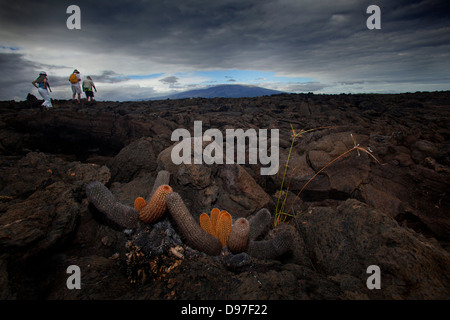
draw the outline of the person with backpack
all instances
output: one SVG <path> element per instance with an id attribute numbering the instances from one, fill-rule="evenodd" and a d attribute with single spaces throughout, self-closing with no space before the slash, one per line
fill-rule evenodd
<path id="1" fill-rule="evenodd" d="M 92 88 L 93 90 L 94 88 L 97 93 L 97 90 L 93 81 L 91 77 L 89 76 L 87 76 L 86 80 L 83 81 L 83 85 L 82 85 L 84 93 L 85 91 L 87 101 L 89 102 L 89 99 L 92 103 L 94 95 Z"/>
<path id="2" fill-rule="evenodd" d="M 43 97 L 44 101 L 41 106 L 45 108 L 42 110 L 48 110 L 48 109 L 53 107 L 51 100 L 50 95 L 48 91 L 52 92 L 50 85 L 48 81 L 47 75 L 45 71 L 41 71 L 38 78 L 33 81 L 32 82 L 33 86 L 37 87 L 39 94 Z"/>
<path id="3" fill-rule="evenodd" d="M 75 96 L 78 95 L 78 103 L 80 103 L 81 95 L 81 78 L 80 73 L 76 68 L 71 75 L 70 74 L 69 80 L 71 84 L 72 92 L 73 92 L 72 101 L 76 100 L 75 99 Z"/>

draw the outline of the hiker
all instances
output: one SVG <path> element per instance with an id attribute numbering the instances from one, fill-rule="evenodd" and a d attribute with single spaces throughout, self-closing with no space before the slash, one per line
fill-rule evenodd
<path id="1" fill-rule="evenodd" d="M 48 109 L 53 107 L 52 104 L 49 92 L 48 91 L 52 92 L 50 85 L 48 81 L 47 75 L 45 71 L 41 71 L 38 78 L 33 81 L 32 82 L 33 86 L 37 87 L 39 94 L 43 97 L 44 101 L 41 106 L 46 108 L 42 110 L 48 110 Z"/>
<path id="2" fill-rule="evenodd" d="M 75 69 L 69 78 L 70 83 L 71 81 L 71 86 L 73 94 L 72 98 L 72 102 L 74 102 L 75 96 L 78 95 L 78 103 L 80 103 L 81 95 L 81 79 L 80 72 L 76 69 Z"/>
<path id="3" fill-rule="evenodd" d="M 96 93 L 97 91 L 97 90 L 93 81 L 91 77 L 89 76 L 88 75 L 85 81 L 84 79 L 82 86 L 86 96 L 87 101 L 93 101 L 94 93 L 92 89 L 94 89 Z"/>

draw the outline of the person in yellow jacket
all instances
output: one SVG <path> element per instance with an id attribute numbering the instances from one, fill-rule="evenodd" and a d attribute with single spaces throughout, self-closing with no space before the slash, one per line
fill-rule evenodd
<path id="1" fill-rule="evenodd" d="M 80 72 L 76 69 L 75 69 L 72 74 L 69 78 L 69 80 L 71 83 L 72 93 L 73 91 L 72 101 L 76 100 L 75 99 L 75 96 L 78 95 L 78 103 L 82 102 L 81 101 L 81 79 Z"/>

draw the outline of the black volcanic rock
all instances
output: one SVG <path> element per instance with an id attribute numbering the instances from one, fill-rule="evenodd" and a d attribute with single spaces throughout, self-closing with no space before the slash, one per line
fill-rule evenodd
<path id="1" fill-rule="evenodd" d="M 306 213 L 296 218 L 296 225 L 304 244 L 303 251 L 314 263 L 316 270 L 320 270 L 338 283 L 347 294 L 361 292 L 372 298 L 394 299 L 401 297 L 408 299 L 447 299 L 450 294 L 450 276 L 449 253 L 411 230 L 400 227 L 395 220 L 381 213 L 354 199 L 349 199 L 336 208 L 317 207 L 309 209 Z M 377 290 L 363 290 L 365 283 L 361 281 L 366 273 L 367 268 L 372 265 L 377 265 L 382 271 L 382 293 Z M 417 287 L 405 285 L 408 283 L 417 283 Z"/>
<path id="2" fill-rule="evenodd" d="M 382 95 L 334 95 L 288 94 L 247 98 L 201 98 L 137 102 L 101 102 L 79 105 L 66 101 L 55 101 L 56 108 L 44 112 L 27 102 L 0 101 L 0 297 L 6 299 L 348 299 L 449 299 L 449 275 L 450 219 L 448 215 L 450 178 L 450 92 L 426 92 L 412 94 Z M 204 255 L 185 244 L 166 240 L 177 239 L 176 228 L 147 225 L 138 230 L 119 230 L 109 223 L 86 199 L 85 184 L 98 179 L 124 204 L 132 205 L 137 196 L 147 196 L 159 169 L 167 169 L 171 174 L 171 186 L 183 197 L 195 217 L 214 206 L 229 210 L 234 217 L 251 215 L 262 206 L 268 207 L 273 216 L 278 194 L 287 194 L 288 223 L 279 226 L 293 232 L 292 252 L 273 260 L 264 261 L 253 258 L 240 268 L 230 269 L 217 258 Z M 217 128 L 223 133 L 228 129 L 280 129 L 280 168 L 275 176 L 260 176 L 260 164 L 206 165 L 174 165 L 170 162 L 171 134 L 175 129 L 184 128 L 193 134 L 194 121 L 202 121 L 203 129 Z M 86 290 L 68 292 L 66 286 L 66 267 L 73 264 L 80 266 Z M 380 265 L 382 290 L 370 291 L 366 286 L 368 264 Z M 354 146 L 355 142 L 378 159 L 380 164 L 367 154 L 354 150 L 325 169 L 295 198 L 306 182 L 325 165 Z M 316 129 L 295 138 L 283 187 L 280 191 L 293 134 L 292 127 L 298 134 L 301 130 Z M 139 245 L 145 248 L 165 248 L 152 255 L 145 255 Z M 155 242 L 150 246 L 141 243 L 156 232 Z M 161 226 L 171 226 L 168 217 Z M 269 238 L 276 234 L 276 229 L 267 233 Z"/>
<path id="3" fill-rule="evenodd" d="M 155 171 L 157 165 L 155 152 L 154 152 L 151 138 L 142 138 L 133 142 L 121 150 L 114 158 L 109 161 L 108 165 L 111 171 L 113 181 L 122 182 L 129 182 L 136 178 L 141 174 Z"/>
<path id="4" fill-rule="evenodd" d="M 37 97 L 29 93 L 26 98 L 26 101 L 29 102 L 33 103 L 38 102 L 38 99 L 36 98 Z"/>

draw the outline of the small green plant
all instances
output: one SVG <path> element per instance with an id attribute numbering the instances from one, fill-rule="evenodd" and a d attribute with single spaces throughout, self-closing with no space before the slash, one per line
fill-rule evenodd
<path id="1" fill-rule="evenodd" d="M 283 189 L 289 162 L 295 139 L 295 138 L 300 137 L 304 134 L 310 132 L 317 130 L 329 128 L 331 127 L 323 127 L 307 130 L 302 130 L 296 133 L 291 124 L 292 133 L 292 141 L 284 171 L 281 187 L 279 192 L 278 197 L 275 214 L 274 225 L 275 227 L 280 223 L 285 221 L 287 217 L 294 217 L 295 213 L 293 209 L 294 204 L 304 190 L 309 184 L 312 181 L 324 170 L 332 164 L 338 160 L 342 158 L 354 150 L 356 150 L 360 157 L 360 151 L 365 153 L 375 159 L 377 163 L 381 164 L 379 160 L 374 156 L 369 148 L 364 148 L 357 144 L 355 139 L 351 133 L 354 144 L 354 146 L 341 154 L 329 162 L 318 171 L 305 183 L 296 196 L 286 211 L 286 205 L 287 197 L 290 185 L 290 181 L 284 193 L 284 199 L 280 202 L 280 201 L 283 196 Z M 290 213 L 292 210 L 292 214 Z"/>

